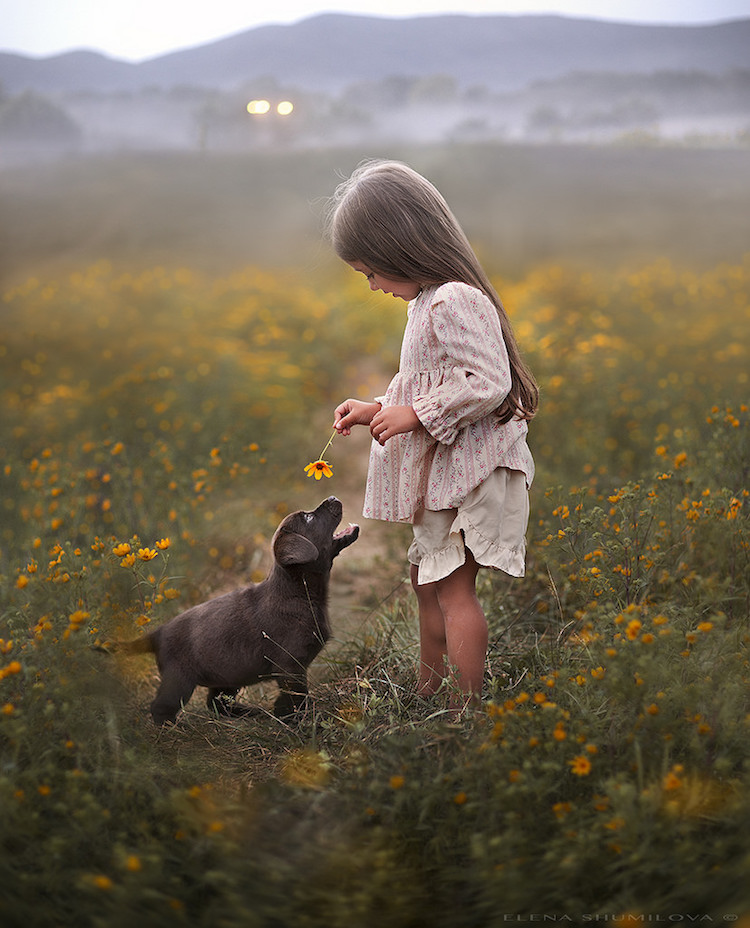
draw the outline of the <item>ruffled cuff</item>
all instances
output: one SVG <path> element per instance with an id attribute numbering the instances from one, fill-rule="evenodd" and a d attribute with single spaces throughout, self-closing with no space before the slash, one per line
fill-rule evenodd
<path id="1" fill-rule="evenodd" d="M 413 400 L 412 407 L 420 421 L 429 434 L 439 442 L 446 445 L 450 445 L 455 441 L 458 431 L 456 427 L 447 423 L 445 419 L 445 415 L 441 405 L 428 395 L 423 397 L 417 397 Z"/>

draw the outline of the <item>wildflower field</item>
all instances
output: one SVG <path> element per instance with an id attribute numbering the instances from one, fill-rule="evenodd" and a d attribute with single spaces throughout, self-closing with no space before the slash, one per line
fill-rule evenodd
<path id="1" fill-rule="evenodd" d="M 416 699 L 416 610 L 405 581 L 405 533 L 364 523 L 361 540 L 336 561 L 333 581 L 350 586 L 345 610 L 334 595 L 334 641 L 316 663 L 311 700 L 298 725 L 280 725 L 268 711 L 234 722 L 213 718 L 198 693 L 173 728 L 157 732 L 147 712 L 157 677 L 150 657 L 108 657 L 95 648 L 110 639 L 133 638 L 196 602 L 266 575 L 271 534 L 284 513 L 335 493 L 345 501 L 345 518 L 358 521 L 367 442 L 337 438 L 327 447 L 333 408 L 343 397 L 378 393 L 395 368 L 404 320 L 403 303 L 370 293 L 348 270 L 309 257 L 220 268 L 221 257 L 192 261 L 189 248 L 149 263 L 148 229 L 139 254 L 121 249 L 83 262 L 50 260 L 50 242 L 67 228 L 69 213 L 48 201 L 44 255 L 30 244 L 0 294 L 0 926 L 111 926 L 489 928 L 513 922 L 750 922 L 750 475 L 750 255 L 733 239 L 723 259 L 673 240 L 661 251 L 652 229 L 649 260 L 624 247 L 621 261 L 555 262 L 543 247 L 515 274 L 488 264 L 543 394 L 530 439 L 539 470 L 533 491 L 527 578 L 480 574 L 480 594 L 491 628 L 483 710 L 455 719 L 444 700 Z M 303 468 L 323 447 L 333 475 L 310 481 Z M 267 710 L 275 694 L 271 685 L 243 694 Z M 639 217 L 625 208 L 621 219 L 601 231 L 612 237 Z"/>

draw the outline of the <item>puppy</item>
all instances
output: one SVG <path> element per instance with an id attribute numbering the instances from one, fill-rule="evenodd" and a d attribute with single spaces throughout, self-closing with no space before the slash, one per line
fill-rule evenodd
<path id="1" fill-rule="evenodd" d="M 235 697 L 241 688 L 265 680 L 276 680 L 280 690 L 273 709 L 279 719 L 291 716 L 302 707 L 308 692 L 307 669 L 331 635 L 327 608 L 329 580 L 333 559 L 359 537 L 359 526 L 353 525 L 334 535 L 343 513 L 342 503 L 332 495 L 311 512 L 298 511 L 284 518 L 272 540 L 274 565 L 267 579 L 186 610 L 141 639 L 119 645 L 124 651 L 154 653 L 162 679 L 150 711 L 157 726 L 174 722 L 182 706 L 188 702 L 196 686 L 208 687 L 208 707 L 221 715 L 243 715 L 253 710 L 236 704 Z"/>

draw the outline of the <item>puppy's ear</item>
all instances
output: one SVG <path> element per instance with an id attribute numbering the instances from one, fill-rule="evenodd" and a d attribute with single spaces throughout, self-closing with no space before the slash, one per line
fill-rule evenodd
<path id="1" fill-rule="evenodd" d="M 314 562 L 319 557 L 319 550 L 309 539 L 299 534 L 290 532 L 281 532 L 275 537 L 273 546 L 274 556 L 278 563 L 285 567 L 295 564 L 302 564 Z"/>

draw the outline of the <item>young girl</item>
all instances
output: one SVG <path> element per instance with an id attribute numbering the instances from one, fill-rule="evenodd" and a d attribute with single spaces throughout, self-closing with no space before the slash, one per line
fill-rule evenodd
<path id="1" fill-rule="evenodd" d="M 337 188 L 332 201 L 330 232 L 336 254 L 368 280 L 371 287 L 409 302 L 399 370 L 383 396 L 371 402 L 348 398 L 335 409 L 334 429 L 347 436 L 355 424 L 368 426 L 373 437 L 364 506 L 364 517 L 413 523 L 414 539 L 408 553 L 419 610 L 421 652 L 419 690 L 423 695 L 435 694 L 448 674 L 453 674 L 466 702 L 480 697 L 488 642 L 487 623 L 474 588 L 479 565 L 500 569 L 513 576 L 524 576 L 529 490 L 535 467 L 526 440 L 528 425 L 538 406 L 538 389 L 521 357 L 503 306 L 445 200 L 429 181 L 402 163 L 386 161 L 365 163 Z"/>

